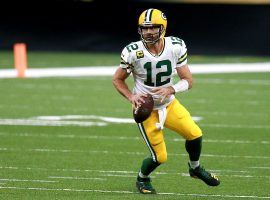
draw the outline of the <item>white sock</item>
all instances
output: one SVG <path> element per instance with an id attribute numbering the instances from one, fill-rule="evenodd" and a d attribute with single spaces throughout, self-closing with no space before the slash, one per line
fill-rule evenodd
<path id="1" fill-rule="evenodd" d="M 191 168 L 194 169 L 200 165 L 199 161 L 189 161 Z"/>
<path id="2" fill-rule="evenodd" d="M 139 177 L 142 178 L 147 178 L 149 176 L 144 175 L 140 170 L 139 175 Z"/>

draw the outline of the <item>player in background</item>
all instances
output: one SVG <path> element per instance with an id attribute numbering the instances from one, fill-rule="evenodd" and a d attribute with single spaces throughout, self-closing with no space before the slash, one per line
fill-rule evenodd
<path id="1" fill-rule="evenodd" d="M 116 71 L 113 78 L 113 83 L 116 89 L 129 101 L 136 107 L 140 106 L 143 101 L 142 97 L 149 93 L 154 97 L 154 109 L 149 118 L 142 123 L 138 123 L 138 127 L 146 144 L 149 149 L 151 156 L 144 159 L 138 174 L 136 182 L 136 186 L 141 193 L 146 194 L 155 194 L 156 192 L 151 183 L 150 174 L 161 164 L 165 163 L 167 159 L 167 152 L 163 132 L 164 127 L 171 129 L 186 139 L 185 146 L 189 156 L 188 168 L 191 177 L 200 179 L 210 186 L 216 186 L 220 184 L 219 179 L 207 171 L 201 166 L 199 161 L 202 145 L 202 131 L 193 120 L 189 112 L 179 102 L 173 94 L 186 91 L 192 87 L 192 75 L 188 67 L 187 60 L 187 49 L 183 40 L 177 37 L 165 37 L 167 22 L 165 15 L 160 10 L 151 8 L 146 10 L 140 15 L 138 25 L 138 31 L 141 37 L 140 41 L 134 42 L 126 46 L 123 50 L 121 56 L 121 62 L 120 66 Z M 129 89 L 125 81 L 131 73 L 133 74 L 135 85 L 132 93 Z M 174 70 L 176 71 L 180 80 L 174 84 L 172 79 Z"/>

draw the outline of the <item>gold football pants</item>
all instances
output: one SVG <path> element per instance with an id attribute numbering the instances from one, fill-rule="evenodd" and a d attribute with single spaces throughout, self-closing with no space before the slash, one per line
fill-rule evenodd
<path id="1" fill-rule="evenodd" d="M 174 99 L 167 107 L 167 116 L 165 121 L 164 126 L 174 131 L 180 135 L 187 140 L 192 140 L 202 136 L 202 132 L 200 128 L 196 124 L 191 117 L 190 113 L 181 105 L 177 99 Z M 167 152 L 165 143 L 164 138 L 163 131 L 157 128 L 156 125 L 159 121 L 158 111 L 154 109 L 148 119 L 143 122 L 138 124 L 139 129 L 150 151 L 152 157 L 155 162 L 162 163 L 166 162 L 167 158 Z"/>

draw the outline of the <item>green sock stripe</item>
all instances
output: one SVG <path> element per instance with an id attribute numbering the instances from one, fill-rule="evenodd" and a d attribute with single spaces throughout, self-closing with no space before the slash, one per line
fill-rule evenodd
<path id="1" fill-rule="evenodd" d="M 142 123 L 138 123 L 138 126 L 142 136 L 147 146 L 148 147 L 152 157 L 153 161 L 157 162 L 156 154 L 155 153 L 149 141 L 143 125 Z"/>

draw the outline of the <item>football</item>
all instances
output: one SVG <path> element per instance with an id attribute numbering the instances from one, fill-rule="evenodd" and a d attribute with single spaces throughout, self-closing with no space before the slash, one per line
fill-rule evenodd
<path id="1" fill-rule="evenodd" d="M 142 103 L 141 106 L 135 109 L 133 109 L 133 115 L 134 119 L 136 122 L 137 123 L 141 123 L 147 119 L 150 115 L 153 109 L 154 103 L 153 97 L 149 94 L 147 94 L 147 97 L 143 97 L 145 102 L 146 103 Z"/>

